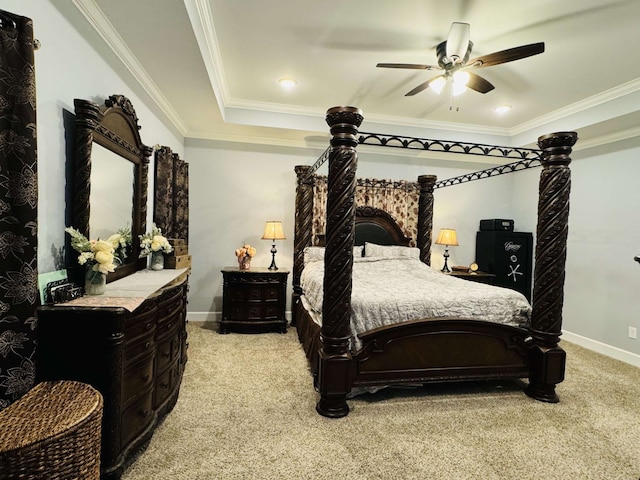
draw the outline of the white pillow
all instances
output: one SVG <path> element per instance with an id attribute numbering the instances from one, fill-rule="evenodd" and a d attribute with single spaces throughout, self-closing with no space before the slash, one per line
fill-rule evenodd
<path id="1" fill-rule="evenodd" d="M 325 247 L 321 247 L 309 246 L 304 249 L 304 263 L 307 264 L 314 262 L 320 261 L 324 261 Z M 356 258 L 363 256 L 363 246 L 354 246 L 353 251 L 353 256 Z"/>
<path id="2" fill-rule="evenodd" d="M 397 245 L 386 246 L 365 242 L 365 257 L 372 257 L 384 259 L 412 258 L 419 259 L 420 251 L 418 248 L 414 247 L 397 246 Z"/>
<path id="3" fill-rule="evenodd" d="M 319 261 L 323 261 L 324 257 L 324 247 L 309 246 L 304 249 L 304 264 L 308 264 Z"/>

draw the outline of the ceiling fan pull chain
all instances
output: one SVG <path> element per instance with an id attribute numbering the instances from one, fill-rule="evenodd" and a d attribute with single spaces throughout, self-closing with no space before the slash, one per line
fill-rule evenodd
<path id="1" fill-rule="evenodd" d="M 460 105 L 453 105 L 454 102 L 452 101 L 454 100 L 453 89 L 451 85 L 449 85 L 449 110 L 452 111 L 455 109 L 456 112 L 458 112 L 460 107 L 458 106 Z"/>

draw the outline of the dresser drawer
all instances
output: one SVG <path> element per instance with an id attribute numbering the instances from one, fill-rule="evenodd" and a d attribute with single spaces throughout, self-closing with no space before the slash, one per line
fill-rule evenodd
<path id="1" fill-rule="evenodd" d="M 129 365 L 125 370 L 122 385 L 122 402 L 126 404 L 146 390 L 150 389 L 152 385 L 154 377 L 154 357 L 151 355 Z"/>
<path id="2" fill-rule="evenodd" d="M 124 448 L 129 442 L 137 437 L 139 433 L 149 426 L 154 419 L 154 412 L 152 404 L 153 397 L 151 390 L 147 394 L 137 400 L 124 410 L 121 419 L 122 428 L 121 433 L 121 447 Z"/>
<path id="3" fill-rule="evenodd" d="M 144 335 L 129 339 L 125 342 L 124 355 L 125 368 L 139 357 L 151 354 L 155 347 L 155 326 L 151 324 L 151 327 Z"/>
<path id="4" fill-rule="evenodd" d="M 154 408 L 158 408 L 172 393 L 177 382 L 178 365 L 176 363 L 175 365 L 156 377 L 156 387 L 154 393 Z"/>
<path id="5" fill-rule="evenodd" d="M 180 346 L 179 347 L 180 335 L 176 334 L 163 341 L 158 343 L 158 348 L 156 356 L 156 373 L 158 374 L 164 370 L 169 365 L 177 360 Z"/>
<path id="6" fill-rule="evenodd" d="M 144 314 L 138 314 L 132 315 L 126 319 L 124 329 L 126 338 L 128 339 L 137 337 L 146 333 L 152 329 L 155 324 L 155 318 L 157 311 L 156 307 L 154 306 L 147 309 Z"/>
<path id="7" fill-rule="evenodd" d="M 158 300 L 158 308 L 161 313 L 168 308 L 173 306 L 178 303 L 179 299 L 184 295 L 184 288 L 182 287 L 170 289 L 164 292 Z"/>

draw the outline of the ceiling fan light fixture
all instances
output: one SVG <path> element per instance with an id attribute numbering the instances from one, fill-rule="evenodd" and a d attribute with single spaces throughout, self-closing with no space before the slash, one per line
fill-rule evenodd
<path id="1" fill-rule="evenodd" d="M 444 76 L 440 76 L 431 81 L 429 85 L 429 86 L 435 93 L 439 95 L 442 91 L 446 83 L 446 80 Z"/>
<path id="2" fill-rule="evenodd" d="M 457 22 L 453 22 L 450 28 L 445 48 L 446 56 L 451 64 L 463 63 L 468 59 L 470 38 L 470 25 L 467 23 Z"/>
<path id="3" fill-rule="evenodd" d="M 455 96 L 459 95 L 465 92 L 467 88 L 467 85 L 470 79 L 470 76 L 468 72 L 462 70 L 458 70 L 453 74 L 452 89 L 452 94 Z"/>

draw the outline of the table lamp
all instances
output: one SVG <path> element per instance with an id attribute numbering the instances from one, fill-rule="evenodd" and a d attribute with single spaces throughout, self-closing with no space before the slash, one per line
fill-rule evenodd
<path id="1" fill-rule="evenodd" d="M 444 258 L 444 265 L 441 271 L 446 273 L 450 273 L 451 271 L 449 268 L 447 263 L 449 255 L 448 250 L 448 246 L 459 246 L 455 229 L 441 229 L 435 243 L 441 245 L 445 245 Z"/>
<path id="2" fill-rule="evenodd" d="M 283 232 L 282 225 L 282 221 L 267 221 L 265 227 L 264 232 L 262 238 L 264 240 L 272 240 L 272 249 L 271 247 L 272 260 L 271 265 L 267 268 L 270 270 L 278 270 L 275 261 L 275 255 L 277 252 L 275 244 L 275 240 L 282 240 L 286 239 L 286 238 Z"/>

